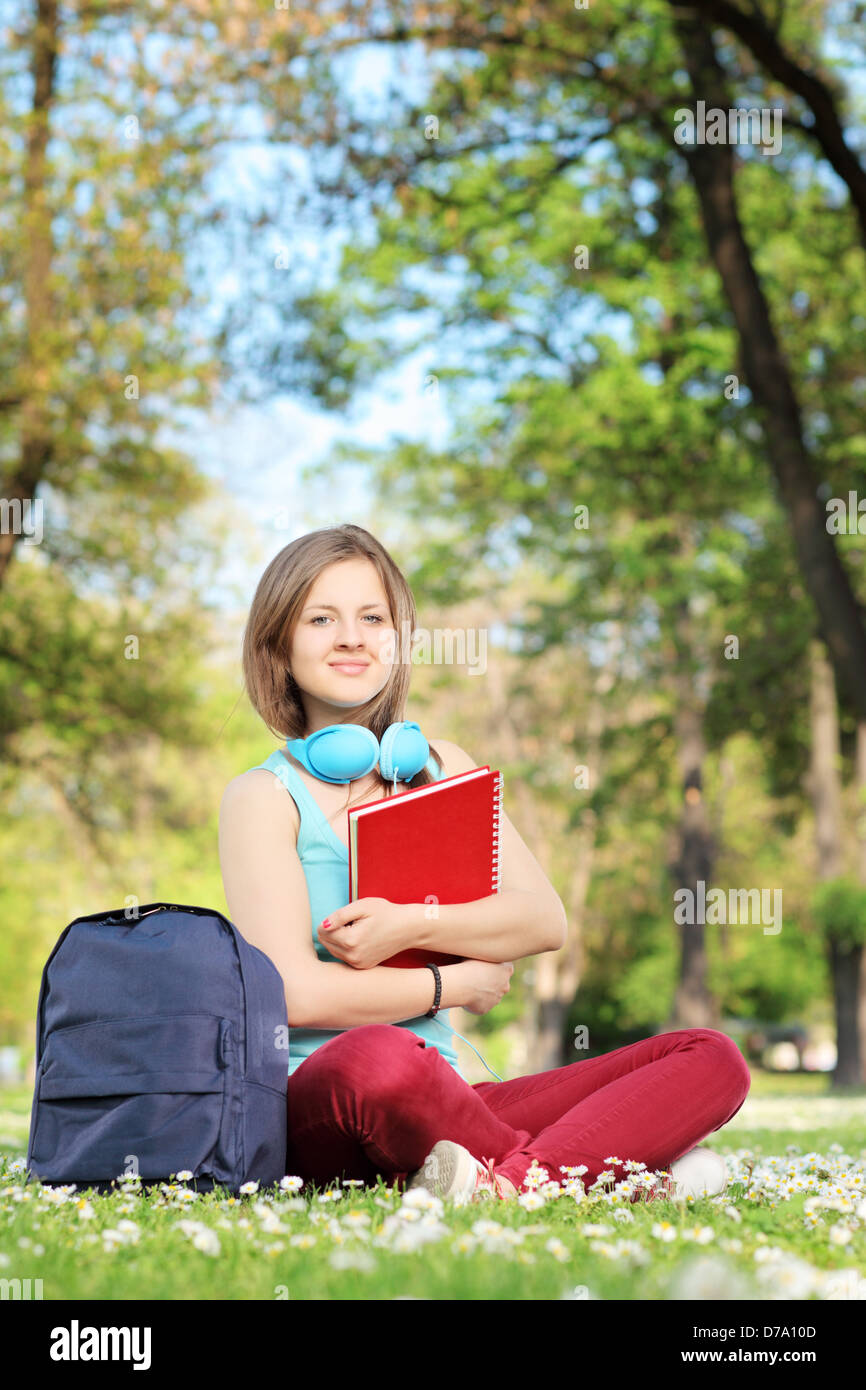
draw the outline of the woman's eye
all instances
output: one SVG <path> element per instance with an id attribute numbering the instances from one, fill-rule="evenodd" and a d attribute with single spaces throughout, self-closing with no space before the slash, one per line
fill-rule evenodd
<path id="1" fill-rule="evenodd" d="M 374 622 L 380 624 L 384 622 L 384 618 L 379 615 L 372 614 L 370 615 L 364 615 L 369 618 L 372 618 Z M 327 621 L 327 615 L 319 615 L 311 620 L 311 625 L 317 624 L 322 620 Z"/>

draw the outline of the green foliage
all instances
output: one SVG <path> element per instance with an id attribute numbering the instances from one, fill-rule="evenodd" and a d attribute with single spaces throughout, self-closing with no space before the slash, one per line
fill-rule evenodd
<path id="1" fill-rule="evenodd" d="M 811 902 L 811 910 L 828 941 L 832 939 L 843 952 L 866 944 L 866 887 L 848 877 L 842 876 L 824 881 L 816 886 Z"/>
<path id="2" fill-rule="evenodd" d="M 729 1016 L 758 1019 L 764 1022 L 815 1022 L 818 1010 L 825 1010 L 830 987 L 827 963 L 820 941 L 815 934 L 805 934 L 786 916 L 779 936 L 764 934 L 761 925 L 746 925 L 728 930 L 737 932 L 737 942 L 725 953 L 718 944 L 718 928 L 711 928 L 709 984 L 714 996 L 723 1003 L 723 1012 Z"/>
<path id="3" fill-rule="evenodd" d="M 131 893 L 141 903 L 159 900 L 210 906 L 227 913 L 218 855 L 218 812 L 224 786 L 236 775 L 264 759 L 275 742 L 246 703 L 236 710 L 237 686 L 235 669 L 206 669 L 192 660 L 193 647 L 189 644 L 167 653 L 165 670 L 142 677 L 159 683 L 151 693 L 166 704 L 161 717 L 167 723 L 177 700 L 177 735 L 112 728 L 84 754 L 73 739 L 69 749 L 31 734 L 25 748 L 40 749 L 41 757 L 28 759 L 22 742 L 19 762 L 1 794 L 0 852 L 7 867 L 0 883 L 0 1041 L 21 1045 L 25 1062 L 33 1058 L 36 1008 L 42 968 L 61 931 L 74 917 L 123 905 Z M 85 728 L 96 716 L 85 698 L 79 715 Z M 193 698 L 184 710 L 178 708 L 188 679 Z"/>

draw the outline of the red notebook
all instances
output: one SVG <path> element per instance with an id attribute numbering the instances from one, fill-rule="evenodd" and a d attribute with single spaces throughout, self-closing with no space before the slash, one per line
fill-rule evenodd
<path id="1" fill-rule="evenodd" d="M 502 799 L 502 773 L 484 766 L 350 810 L 348 814 L 350 902 L 363 897 L 381 897 L 397 903 L 457 903 L 474 901 L 500 891 L 499 841 Z M 443 966 L 466 957 L 436 951 L 411 948 L 400 952 L 379 964 L 397 967 L 421 966 L 430 961 Z"/>

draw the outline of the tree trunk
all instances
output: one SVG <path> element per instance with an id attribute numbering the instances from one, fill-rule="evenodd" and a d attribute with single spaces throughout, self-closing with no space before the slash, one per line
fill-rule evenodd
<path id="1" fill-rule="evenodd" d="M 52 435 L 47 413 L 47 400 L 51 367 L 50 331 L 52 322 L 52 303 L 49 282 L 54 253 L 51 210 L 48 199 L 47 143 L 50 137 L 50 118 L 53 105 L 58 46 L 58 0 L 37 0 L 32 46 L 33 103 L 28 131 L 25 176 L 24 294 L 26 309 L 26 355 L 20 366 L 20 449 L 17 464 L 2 477 L 2 497 L 14 505 L 31 501 L 51 454 Z M 0 531 L 0 587 L 4 579 L 21 530 L 16 530 L 14 520 L 5 531 Z"/>
<path id="2" fill-rule="evenodd" d="M 839 774 L 840 748 L 835 683 L 832 671 L 819 644 L 814 641 L 810 644 L 811 704 L 811 746 L 810 791 L 814 812 L 818 878 L 824 880 L 838 877 L 842 869 L 841 840 L 841 788 Z"/>
<path id="3" fill-rule="evenodd" d="M 583 932 L 587 899 L 592 878 L 596 836 L 596 814 L 587 804 L 569 838 L 573 868 L 564 900 L 569 920 L 569 930 L 565 946 L 560 952 L 543 954 L 536 959 L 535 982 L 536 1014 L 529 1055 L 529 1071 L 534 1073 L 565 1065 L 581 1058 L 565 1035 L 566 1018 L 573 1002 L 584 969 Z M 614 684 L 614 664 L 619 648 L 619 634 L 617 630 L 610 660 L 596 678 L 585 718 L 585 760 L 590 779 L 590 788 L 596 786 L 600 773 L 600 747 L 605 725 L 605 698 Z"/>
<path id="4" fill-rule="evenodd" d="M 836 1016 L 837 1050 L 837 1064 L 832 1076 L 832 1089 L 863 1086 L 864 1074 L 861 1064 L 861 1037 L 859 1029 L 860 986 L 864 949 L 862 945 L 852 948 L 842 948 L 836 940 L 831 938 L 828 947 Z"/>
<path id="5" fill-rule="evenodd" d="M 839 688 L 847 692 L 860 718 L 866 720 L 866 626 L 863 613 L 826 525 L 826 513 L 817 495 L 817 481 L 803 436 L 800 411 L 786 357 L 780 348 L 768 307 L 739 219 L 733 180 L 733 151 L 731 145 L 707 143 L 676 147 L 685 158 L 696 190 L 708 245 L 736 323 L 748 385 L 763 421 L 767 452 L 790 523 L 800 570 L 819 617 L 821 639 L 826 643 Z M 702 15 L 674 7 L 674 23 L 682 44 L 683 63 L 690 75 L 693 99 L 727 112 L 732 105 L 724 73 L 716 57 L 711 26 Z"/>
<path id="6" fill-rule="evenodd" d="M 821 644 L 814 639 L 810 644 L 811 684 L 810 710 L 812 743 L 809 789 L 814 808 L 818 879 L 827 880 L 839 877 L 844 870 L 842 850 L 842 803 L 838 714 L 834 675 Z M 832 1077 L 832 1088 L 861 1084 L 860 1049 L 858 1033 L 858 1006 L 863 947 L 843 948 L 830 934 L 827 944 L 836 1018 L 837 1064 Z"/>
<path id="7" fill-rule="evenodd" d="M 716 857 L 716 845 L 702 791 L 702 768 L 707 754 L 703 729 L 705 698 L 699 688 L 700 674 L 704 664 L 690 597 L 677 602 L 674 631 L 676 656 L 673 681 L 676 701 L 674 723 L 678 762 L 683 800 L 680 821 L 678 850 L 669 868 L 676 889 L 689 889 L 697 900 L 701 880 L 708 889 Z M 680 951 L 679 977 L 669 1018 L 661 1032 L 677 1028 L 718 1026 L 718 1006 L 707 986 L 707 967 L 704 922 L 678 924 Z M 690 538 L 684 537 L 683 551 L 695 553 Z"/>
<path id="8" fill-rule="evenodd" d="M 857 727 L 856 761 L 855 766 L 855 821 L 858 850 L 858 880 L 866 887 L 866 722 L 860 721 Z M 861 1077 L 866 1078 L 866 949 L 861 954 L 859 993 L 857 1009 Z"/>
<path id="9" fill-rule="evenodd" d="M 564 1036 L 565 1020 L 578 986 L 582 965 L 582 933 L 583 911 L 591 877 L 594 827 L 586 820 L 570 837 L 575 867 L 569 888 L 563 896 L 569 923 L 568 937 L 564 947 L 558 952 L 543 952 L 535 957 L 528 975 L 532 987 L 534 1006 L 526 1024 L 526 1050 L 516 1062 L 523 1075 L 561 1066 L 576 1059 L 566 1053 Z M 524 755 L 524 733 L 516 724 L 503 665 L 493 661 L 488 668 L 488 685 L 491 693 L 495 722 L 504 759 L 517 764 Z M 551 837 L 555 830 L 552 816 L 540 824 L 537 804 L 526 784 L 517 780 L 510 791 L 515 807 L 515 822 L 520 824 L 526 837 L 530 827 L 540 830 L 530 847 L 549 878 L 553 881 Z M 588 740 L 593 747 L 593 729 L 598 729 L 598 708 L 594 704 L 590 710 Z"/>

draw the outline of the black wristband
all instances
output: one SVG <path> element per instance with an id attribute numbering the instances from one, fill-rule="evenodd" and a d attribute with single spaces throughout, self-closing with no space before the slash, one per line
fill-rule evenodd
<path id="1" fill-rule="evenodd" d="M 427 1012 L 425 1016 L 430 1017 L 434 1017 L 439 1008 L 441 997 L 442 985 L 440 972 L 436 964 L 427 962 L 426 966 L 432 970 L 434 974 L 436 985 L 434 1001 L 432 1007 Z"/>

